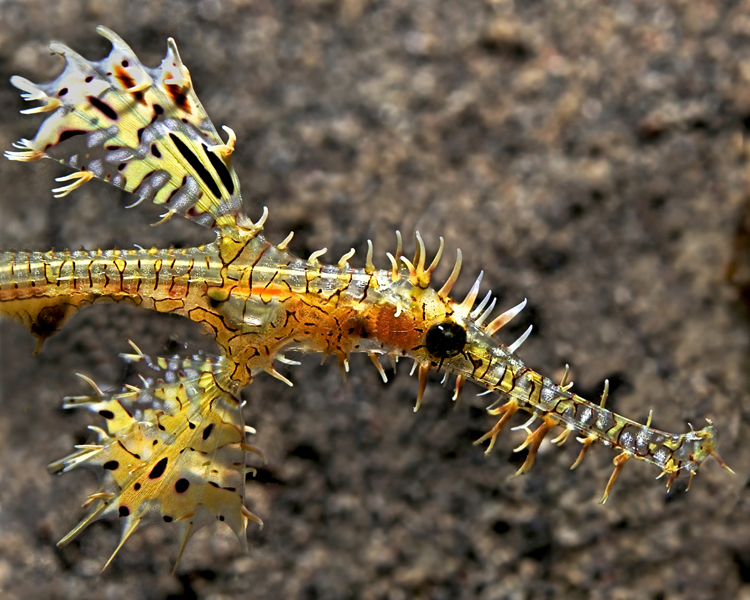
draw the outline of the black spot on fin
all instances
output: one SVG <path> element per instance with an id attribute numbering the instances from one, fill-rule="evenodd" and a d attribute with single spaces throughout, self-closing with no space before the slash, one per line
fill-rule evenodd
<path id="1" fill-rule="evenodd" d="M 88 96 L 87 98 L 91 105 L 111 120 L 116 121 L 118 120 L 118 116 L 114 109 L 113 109 L 107 104 L 95 96 Z"/>
<path id="2" fill-rule="evenodd" d="M 196 173 L 209 189 L 214 196 L 218 199 L 222 197 L 218 185 L 211 175 L 198 158 L 182 141 L 179 137 L 171 132 L 169 135 L 177 149 Z"/>
<path id="3" fill-rule="evenodd" d="M 230 173 L 223 161 L 212 152 L 208 150 L 207 146 L 203 144 L 203 150 L 211 164 L 218 174 L 222 182 L 231 196 L 234 192 L 234 183 Z"/>

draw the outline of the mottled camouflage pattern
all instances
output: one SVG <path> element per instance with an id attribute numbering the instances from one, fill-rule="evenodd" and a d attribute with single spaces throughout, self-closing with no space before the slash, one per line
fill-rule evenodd
<path id="1" fill-rule="evenodd" d="M 165 378 L 117 393 L 103 393 L 94 385 L 95 395 L 68 401 L 68 406 L 83 404 L 99 412 L 108 422 L 108 431 L 99 430 L 99 443 L 79 447 L 76 453 L 50 466 L 53 472 L 86 465 L 105 473 L 103 488 L 89 498 L 90 513 L 61 543 L 69 541 L 94 519 L 111 514 L 124 520 L 121 544 L 150 512 L 182 527 L 182 546 L 207 517 L 226 521 L 242 541 L 248 519 L 260 521 L 243 506 L 244 452 L 259 452 L 246 444 L 238 393 L 263 371 L 288 382 L 274 367 L 274 361 L 290 362 L 283 354 L 291 350 L 335 355 L 346 372 L 351 352 L 367 352 L 383 375 L 377 356 L 410 357 L 419 368 L 418 408 L 431 370 L 456 375 L 455 401 L 469 379 L 500 396 L 488 411 L 502 418 L 481 441 L 494 438 L 518 410 L 528 411 L 542 423 L 534 432 L 526 424 L 528 455 L 518 474 L 530 469 L 542 440 L 556 425 L 563 428 L 559 444 L 574 430 L 583 446 L 577 464 L 594 441 L 618 449 L 613 474 L 602 499 L 603 503 L 624 463 L 632 457 L 658 465 L 670 484 L 682 469 L 693 475 L 708 455 L 718 459 L 714 426 L 680 435 L 668 434 L 636 423 L 589 402 L 526 367 L 515 352 L 528 333 L 509 347 L 492 336 L 524 307 L 520 305 L 485 324 L 494 306 L 489 296 L 475 308 L 480 280 L 460 304 L 449 297 L 461 266 L 460 254 L 450 280 L 438 291 L 429 286 L 443 246 L 429 267 L 421 237 L 413 261 L 401 256 L 400 242 L 390 270 L 375 270 L 370 251 L 364 269 L 350 268 L 347 254 L 334 266 L 321 265 L 318 252 L 305 261 L 287 251 L 288 240 L 274 246 L 261 235 L 265 214 L 257 224 L 242 213 L 238 179 L 229 161 L 234 145 L 234 134 L 223 144 L 195 96 L 188 74 L 171 40 L 167 56 L 157 70 L 143 67 L 129 48 L 112 31 L 98 30 L 114 43 L 112 53 L 100 63 L 89 63 L 61 44 L 51 46 L 68 60 L 60 78 L 41 87 L 16 77 L 12 83 L 43 104 L 29 112 L 52 112 L 33 140 L 22 140 L 8 158 L 25 161 L 49 156 L 80 171 L 61 179 L 74 182 L 56 190 L 61 196 L 96 177 L 168 208 L 163 219 L 178 213 L 217 231 L 217 242 L 196 248 L 0 254 L 0 313 L 25 325 L 41 344 L 81 308 L 102 301 L 128 302 L 160 312 L 175 313 L 201 323 L 221 348 L 221 358 L 198 357 L 183 363 L 153 362 L 138 352 L 130 358 L 164 370 Z"/>

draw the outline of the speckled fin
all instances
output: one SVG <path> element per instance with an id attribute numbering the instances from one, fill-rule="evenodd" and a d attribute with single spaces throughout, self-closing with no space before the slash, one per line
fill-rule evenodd
<path id="1" fill-rule="evenodd" d="M 181 539 L 180 555 L 191 535 L 204 525 L 218 520 L 227 524 L 237 536 L 243 548 L 247 550 L 246 529 L 248 520 L 261 521 L 244 506 L 245 473 L 254 469 L 245 466 L 245 452 L 263 453 L 245 443 L 245 432 L 240 404 L 237 398 L 219 387 L 224 375 L 224 360 L 200 355 L 189 359 L 159 359 L 154 363 L 139 353 L 124 357 L 129 360 L 146 362 L 151 368 L 161 371 L 166 382 L 144 379 L 144 387 L 138 388 L 129 386 L 121 393 L 105 393 L 89 380 L 95 391 L 94 395 L 65 398 L 65 408 L 85 406 L 106 419 L 107 431 L 92 427 L 99 435 L 98 443 L 77 446 L 76 452 L 48 466 L 52 473 L 65 472 L 84 465 L 100 472 L 103 486 L 88 498 L 83 507 L 90 507 L 88 515 L 57 544 L 64 545 L 73 539 L 92 522 L 103 517 L 115 517 L 122 521 L 121 540 L 105 568 L 144 518 L 158 517 L 179 527 Z"/>
<path id="2" fill-rule="evenodd" d="M 62 43 L 52 43 L 50 49 L 64 57 L 67 66 L 58 78 L 48 84 L 35 84 L 19 76 L 12 77 L 11 83 L 24 92 L 21 96 L 28 101 L 39 101 L 41 105 L 22 111 L 27 114 L 51 112 L 33 140 L 23 139 L 13 145 L 21 151 L 4 153 L 11 160 L 29 161 L 48 157 L 74 168 L 77 172 L 57 179 L 67 184 L 52 190 L 60 198 L 94 177 L 139 195 L 135 205 L 147 199 L 166 207 L 163 219 L 179 213 L 204 226 L 232 226 L 241 207 L 239 181 L 230 163 L 235 139 L 233 132 L 225 127 L 230 138 L 226 143 L 222 141 L 194 92 L 188 70 L 181 61 L 174 40 L 169 38 L 167 56 L 157 68 L 144 67 L 122 38 L 101 25 L 96 30 L 113 44 L 110 54 L 99 62 L 88 61 Z"/>

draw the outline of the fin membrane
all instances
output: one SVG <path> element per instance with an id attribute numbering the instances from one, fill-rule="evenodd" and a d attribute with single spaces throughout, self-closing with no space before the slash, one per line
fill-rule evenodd
<path id="1" fill-rule="evenodd" d="M 67 66 L 58 78 L 48 84 L 35 84 L 19 76 L 12 77 L 11 83 L 22 91 L 24 100 L 41 102 L 38 106 L 22 111 L 26 114 L 50 113 L 33 140 L 23 139 L 13 145 L 21 151 L 4 153 L 10 160 L 29 161 L 48 156 L 79 171 L 57 179 L 68 184 L 52 190 L 59 197 L 66 195 L 94 177 L 138 195 L 135 205 L 147 199 L 166 208 L 163 219 L 180 214 L 206 227 L 232 227 L 241 208 L 239 181 L 230 161 L 235 139 L 233 132 L 226 127 L 229 137 L 227 144 L 222 141 L 194 92 L 188 70 L 181 61 L 174 40 L 169 38 L 167 55 L 157 68 L 145 68 L 123 40 L 109 29 L 99 25 L 97 31 L 113 43 L 110 55 L 98 62 L 88 61 L 62 43 L 52 43 L 50 49 L 64 57 Z"/>
<path id="2" fill-rule="evenodd" d="M 201 355 L 188 359 L 158 359 L 155 363 L 136 349 L 137 354 L 123 355 L 126 360 L 143 362 L 162 373 L 162 378 L 155 381 L 143 378 L 143 387 L 128 386 L 120 393 L 102 392 L 90 379 L 80 376 L 94 388 L 94 395 L 65 398 L 64 408 L 84 406 L 106 419 L 106 429 L 90 427 L 100 435 L 97 443 L 78 445 L 74 453 L 49 465 L 50 473 L 61 473 L 83 466 L 99 471 L 103 486 L 95 493 L 90 495 L 84 505 L 90 509 L 88 515 L 57 544 L 62 547 L 94 521 L 108 516 L 122 520 L 122 539 L 104 568 L 144 518 L 158 517 L 179 527 L 181 539 L 180 555 L 192 534 L 204 525 L 218 520 L 227 524 L 237 536 L 243 548 L 247 551 L 246 530 L 248 520 L 263 523 L 244 506 L 244 484 L 246 472 L 255 470 L 245 466 L 246 452 L 263 453 L 245 443 L 245 431 L 239 399 L 219 387 L 227 369 L 223 359 Z"/>

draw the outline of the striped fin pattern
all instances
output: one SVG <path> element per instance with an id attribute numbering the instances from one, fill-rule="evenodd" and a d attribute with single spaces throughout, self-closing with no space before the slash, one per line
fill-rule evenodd
<path id="1" fill-rule="evenodd" d="M 22 77 L 14 76 L 10 82 L 22 91 L 24 100 L 41 102 L 38 106 L 22 111 L 26 114 L 51 112 L 33 140 L 23 139 L 15 144 L 19 151 L 4 153 L 11 160 L 32 161 L 46 156 L 78 170 L 57 180 L 66 184 L 53 190 L 58 198 L 63 196 L 95 177 L 137 195 L 136 205 L 147 199 L 166 208 L 163 219 L 178 213 L 206 227 L 233 226 L 241 205 L 239 182 L 230 160 L 235 140 L 234 133 L 226 127 L 229 137 L 227 144 L 222 141 L 194 92 L 189 72 L 180 59 L 174 39 L 169 38 L 167 55 L 157 68 L 144 67 L 125 41 L 101 25 L 97 31 L 113 43 L 110 55 L 98 62 L 89 62 L 64 44 L 52 43 L 49 49 L 65 58 L 66 67 L 58 78 L 48 84 L 35 84 Z"/>

